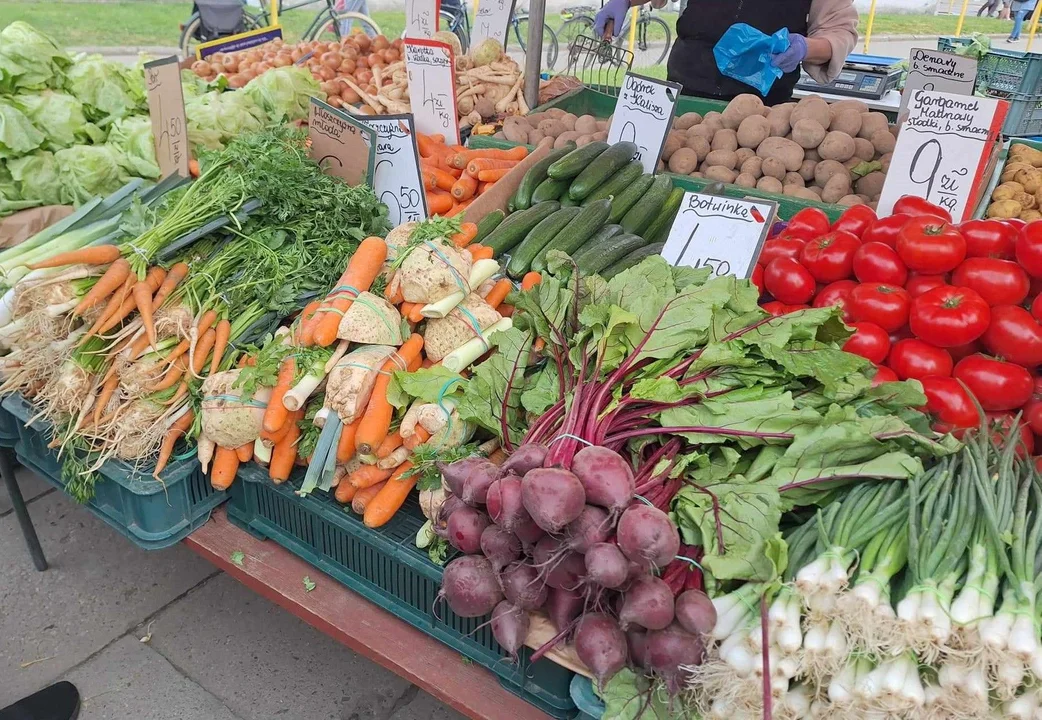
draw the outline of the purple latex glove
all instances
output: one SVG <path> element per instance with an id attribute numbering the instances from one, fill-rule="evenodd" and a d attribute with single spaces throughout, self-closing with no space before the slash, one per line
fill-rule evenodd
<path id="1" fill-rule="evenodd" d="M 624 25 L 627 13 L 630 9 L 630 4 L 629 0 L 609 0 L 595 16 L 595 33 L 598 38 L 603 38 L 605 35 L 605 29 L 608 21 L 613 20 L 613 28 L 612 32 L 615 37 L 618 37 Z"/>
<path id="2" fill-rule="evenodd" d="M 795 71 L 807 56 L 808 52 L 807 40 L 803 35 L 793 33 L 789 35 L 790 46 L 784 51 L 771 56 L 771 64 L 787 73 Z"/>

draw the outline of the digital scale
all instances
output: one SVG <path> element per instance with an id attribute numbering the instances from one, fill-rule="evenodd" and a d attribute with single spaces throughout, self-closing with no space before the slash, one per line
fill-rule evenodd
<path id="1" fill-rule="evenodd" d="M 888 91 L 898 88 L 903 71 L 902 58 L 859 54 L 850 54 L 843 69 L 837 78 L 827 85 L 819 84 L 804 71 L 796 89 L 814 93 L 826 93 L 870 100 L 880 100 Z"/>

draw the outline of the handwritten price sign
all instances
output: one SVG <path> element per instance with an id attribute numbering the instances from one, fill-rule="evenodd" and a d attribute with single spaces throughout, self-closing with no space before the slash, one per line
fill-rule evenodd
<path id="1" fill-rule="evenodd" d="M 609 145 L 625 141 L 634 143 L 639 147 L 635 158 L 641 162 L 646 172 L 653 173 L 673 120 L 675 107 L 681 88 L 679 84 L 645 77 L 627 72 L 616 106 L 607 138 Z"/>
<path id="2" fill-rule="evenodd" d="M 969 219 L 979 192 L 988 161 L 1006 115 L 1008 103 L 1002 100 L 963 96 L 917 89 L 909 96 L 908 117 L 901 130 L 879 202 L 878 213 L 882 216 L 891 214 L 896 200 L 905 195 L 922 197 L 948 210 L 956 221 Z"/>
<path id="3" fill-rule="evenodd" d="M 406 35 L 410 37 L 423 38 L 431 38 L 438 31 L 439 25 L 440 0 L 406 0 Z"/>
<path id="4" fill-rule="evenodd" d="M 471 43 L 472 47 L 476 47 L 486 39 L 493 39 L 505 47 L 510 20 L 514 9 L 514 0 L 481 0 L 476 11 Z"/>
<path id="5" fill-rule="evenodd" d="M 411 114 L 392 116 L 363 116 L 358 119 L 376 132 L 377 136 L 374 190 L 381 201 L 387 205 L 392 226 L 397 226 L 406 222 L 423 220 L 427 218 L 426 200 L 420 171 L 419 158 Z"/>
<path id="6" fill-rule="evenodd" d="M 409 83 L 411 102 L 417 131 L 427 134 L 442 133 L 450 144 L 459 144 L 459 128 L 455 89 L 456 87 L 453 51 L 448 44 L 426 39 L 406 38 L 404 42 L 404 51 Z"/>
<path id="7" fill-rule="evenodd" d="M 978 64 L 977 59 L 927 49 L 917 48 L 911 50 L 908 75 L 905 83 L 899 115 L 899 123 L 903 123 L 906 118 L 909 100 L 915 91 L 923 90 L 969 96 L 973 95 L 977 78 Z"/>
<path id="8" fill-rule="evenodd" d="M 164 177 L 176 173 L 189 178 L 189 148 L 187 136 L 187 125 L 178 59 L 171 57 L 145 63 L 144 68 L 147 96 L 157 162 Z"/>

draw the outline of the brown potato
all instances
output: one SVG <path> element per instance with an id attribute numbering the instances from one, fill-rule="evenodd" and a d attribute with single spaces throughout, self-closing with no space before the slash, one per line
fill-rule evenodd
<path id="1" fill-rule="evenodd" d="M 675 151 L 685 146 L 686 139 L 682 133 L 676 132 L 671 132 L 667 137 L 662 149 L 661 158 L 667 162 Z"/>
<path id="2" fill-rule="evenodd" d="M 836 203 L 842 198 L 851 192 L 850 176 L 843 174 L 836 174 L 823 186 L 822 195 L 823 201 L 827 203 Z"/>
<path id="3" fill-rule="evenodd" d="M 854 156 L 864 161 L 869 162 L 875 158 L 876 154 L 874 145 L 868 140 L 858 137 L 854 137 L 855 152 Z"/>
<path id="4" fill-rule="evenodd" d="M 772 177 L 779 180 L 783 179 L 788 171 L 782 161 L 774 157 L 762 159 L 761 171 L 764 176 Z"/>
<path id="5" fill-rule="evenodd" d="M 759 190 L 770 193 L 781 194 L 784 192 L 784 187 L 781 181 L 775 177 L 765 176 L 758 180 L 756 187 Z"/>
<path id="6" fill-rule="evenodd" d="M 724 129 L 724 125 L 721 113 L 714 111 L 710 111 L 712 112 L 706 113 L 701 124 L 711 129 L 713 133 L 720 130 Z"/>
<path id="7" fill-rule="evenodd" d="M 712 166 L 707 168 L 703 171 L 706 178 L 730 184 L 734 182 L 738 174 L 732 169 L 720 166 Z"/>
<path id="8" fill-rule="evenodd" d="M 686 146 L 696 152 L 698 157 L 699 162 L 703 162 L 711 151 L 711 147 L 708 141 L 704 138 L 700 136 L 688 137 Z"/>
<path id="9" fill-rule="evenodd" d="M 761 115 L 751 115 L 744 119 L 738 129 L 736 134 L 738 145 L 742 148 L 754 150 L 771 134 L 771 128 L 770 123 L 767 118 Z"/>
<path id="10" fill-rule="evenodd" d="M 737 156 L 737 162 L 739 167 L 751 158 L 756 157 L 755 151 L 748 148 L 741 147 L 735 151 Z"/>
<path id="11" fill-rule="evenodd" d="M 855 189 L 857 193 L 865 195 L 871 199 L 875 199 L 879 197 L 886 177 L 882 172 L 873 172 L 858 179 L 855 183 Z"/>
<path id="12" fill-rule="evenodd" d="M 673 129 L 678 130 L 686 130 L 694 126 L 699 125 L 702 121 L 702 116 L 696 112 L 688 112 L 676 118 L 673 123 Z"/>
<path id="13" fill-rule="evenodd" d="M 1034 222 L 1042 219 L 1042 212 L 1036 209 L 1031 209 L 1022 211 L 1019 216 L 1019 219 L 1028 222 Z"/>
<path id="14" fill-rule="evenodd" d="M 796 106 L 790 119 L 790 124 L 794 127 L 802 119 L 810 119 L 815 121 L 827 131 L 830 127 L 832 118 L 828 103 L 818 96 L 809 96 L 799 101 Z"/>
<path id="15" fill-rule="evenodd" d="M 816 120 L 809 118 L 804 118 L 797 121 L 792 128 L 792 139 L 798 144 L 805 149 L 817 148 L 823 141 L 826 135 L 826 131 Z"/>
<path id="16" fill-rule="evenodd" d="M 833 107 L 833 120 L 830 128 L 831 130 L 845 133 L 855 138 L 860 131 L 862 123 L 861 113 L 857 110 L 851 109 L 836 113 Z"/>
<path id="17" fill-rule="evenodd" d="M 735 180 L 734 184 L 744 187 L 751 188 L 755 188 L 758 178 L 748 173 L 740 173 Z"/>
<path id="18" fill-rule="evenodd" d="M 737 129 L 746 118 L 753 115 L 760 115 L 764 107 L 763 101 L 759 96 L 750 94 L 743 94 L 737 96 L 729 102 L 722 115 L 723 127 L 730 129 Z"/>
<path id="19" fill-rule="evenodd" d="M 754 177 L 754 179 L 759 179 L 762 175 L 762 167 L 763 159 L 755 156 L 743 162 L 740 168 L 741 173 L 750 175 Z"/>
<path id="20" fill-rule="evenodd" d="M 794 185 L 801 188 L 805 187 L 806 184 L 803 178 L 799 173 L 793 172 L 787 172 L 783 179 L 783 184 L 786 186 Z"/>
<path id="21" fill-rule="evenodd" d="M 705 159 L 706 164 L 710 166 L 721 166 L 730 169 L 734 169 L 738 166 L 737 159 L 737 155 L 734 151 L 726 150 L 712 150 Z"/>
<path id="22" fill-rule="evenodd" d="M 805 151 L 800 145 L 790 139 L 770 137 L 760 144 L 757 150 L 757 155 L 764 158 L 774 157 L 782 162 L 785 167 L 786 171 L 798 171 L 802 164 L 805 157 Z"/>
<path id="23" fill-rule="evenodd" d="M 840 132 L 829 132 L 822 141 L 818 148 L 818 152 L 824 160 L 834 160 L 841 163 L 851 159 L 855 153 L 855 145 L 852 137 Z"/>
<path id="24" fill-rule="evenodd" d="M 839 199 L 835 204 L 846 206 L 854 206 L 867 204 L 863 197 L 855 194 L 848 194 Z M 824 192 L 822 198 L 824 199 Z"/>
<path id="25" fill-rule="evenodd" d="M 736 130 L 726 129 L 716 132 L 711 142 L 711 150 L 718 150 L 734 151 L 738 149 L 739 144 Z"/>
<path id="26" fill-rule="evenodd" d="M 598 131 L 597 119 L 590 115 L 583 115 L 576 120 L 573 129 L 584 134 L 592 135 Z"/>
<path id="27" fill-rule="evenodd" d="M 794 102 L 771 107 L 766 117 L 767 117 L 771 130 L 771 136 L 776 137 L 787 137 L 791 131 L 791 116 L 796 106 Z"/>
<path id="28" fill-rule="evenodd" d="M 816 165 L 815 172 L 815 183 L 821 187 L 825 187 L 830 179 L 837 175 L 845 176 L 849 186 L 849 171 L 839 162 L 832 160 L 823 160 Z"/>
<path id="29" fill-rule="evenodd" d="M 804 181 L 807 183 L 813 182 L 815 177 L 815 169 L 817 164 L 814 160 L 805 159 L 798 172 Z"/>
<path id="30" fill-rule="evenodd" d="M 1023 187 L 1023 191 L 1032 195 L 1042 187 L 1042 171 L 1035 168 L 1024 169 L 1017 172 L 1014 177 L 1014 181 Z"/>
<path id="31" fill-rule="evenodd" d="M 669 171 L 678 174 L 686 175 L 696 170 L 699 162 L 699 157 L 695 150 L 688 147 L 681 147 L 671 154 L 668 160 Z"/>
<path id="32" fill-rule="evenodd" d="M 884 130 L 877 130 L 868 138 L 875 148 L 877 153 L 881 155 L 895 151 L 896 139 L 889 129 Z"/>
<path id="33" fill-rule="evenodd" d="M 889 127 L 889 122 L 885 115 L 875 112 L 862 113 L 862 124 L 858 136 L 866 139 L 870 139 L 874 133 L 880 130 L 887 130 Z"/>

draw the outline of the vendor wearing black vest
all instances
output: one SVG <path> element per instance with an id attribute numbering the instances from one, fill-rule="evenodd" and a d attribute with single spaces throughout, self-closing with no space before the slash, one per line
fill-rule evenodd
<path id="1" fill-rule="evenodd" d="M 802 67 L 819 82 L 829 82 L 837 76 L 857 41 L 857 13 L 851 0 L 688 0 L 677 22 L 677 39 L 668 58 L 668 79 L 682 85 L 684 94 L 726 101 L 742 93 L 756 93 L 755 89 L 737 80 L 722 75 L 717 68 L 714 48 L 726 30 L 737 23 L 745 23 L 770 36 L 784 27 L 789 30 L 790 48 L 772 57 L 772 63 L 784 72 L 764 99 L 765 104 L 773 105 L 790 101 Z M 649 0 L 609 0 L 597 15 L 596 32 L 606 38 L 619 33 L 623 26 L 626 11 Z M 651 0 L 655 8 L 664 5 L 664 0 Z"/>

